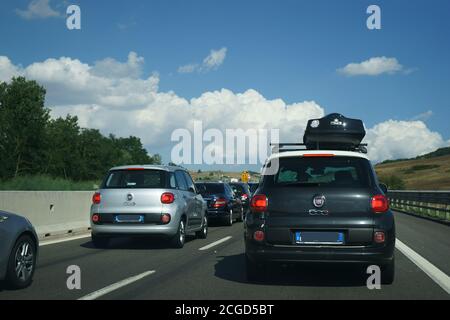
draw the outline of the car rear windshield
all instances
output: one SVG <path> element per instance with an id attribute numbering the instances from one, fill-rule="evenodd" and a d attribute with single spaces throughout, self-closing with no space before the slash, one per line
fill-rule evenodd
<path id="1" fill-rule="evenodd" d="M 110 172 L 106 178 L 103 184 L 103 189 L 130 188 L 165 188 L 167 184 L 167 172 L 160 170 L 156 170 L 147 169 L 143 170 L 115 170 Z"/>
<path id="2" fill-rule="evenodd" d="M 237 184 L 231 183 L 230 186 L 231 186 L 237 190 L 241 193 L 247 193 L 247 192 L 246 188 L 242 185 L 241 184 Z"/>
<path id="3" fill-rule="evenodd" d="M 371 187 L 373 184 L 372 168 L 368 160 L 361 158 L 335 156 L 337 157 L 287 157 L 279 159 L 279 168 L 277 174 L 270 176 L 265 176 L 264 182 L 271 186 L 295 186 L 306 187 L 310 186 L 349 187 Z"/>
<path id="4" fill-rule="evenodd" d="M 198 184 L 196 185 L 198 190 L 200 193 L 201 194 L 207 195 L 216 194 L 222 194 L 225 192 L 223 184 L 211 184 L 208 183 L 204 184 Z"/>

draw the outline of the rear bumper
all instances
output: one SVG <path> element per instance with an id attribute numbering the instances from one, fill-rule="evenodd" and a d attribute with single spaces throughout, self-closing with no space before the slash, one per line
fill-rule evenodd
<path id="1" fill-rule="evenodd" d="M 229 211 L 227 208 L 215 209 L 208 208 L 207 215 L 208 218 L 211 219 L 220 219 L 225 218 L 229 216 Z"/>
<path id="2" fill-rule="evenodd" d="M 178 229 L 178 225 L 172 221 L 172 222 L 167 225 L 116 225 L 118 224 L 99 225 L 91 224 L 92 234 L 98 236 L 163 236 L 173 236 L 177 233 Z"/>
<path id="3" fill-rule="evenodd" d="M 258 263 L 277 262 L 297 262 L 306 263 L 310 262 L 317 263 L 348 263 L 371 264 L 386 264 L 392 261 L 394 256 L 395 240 L 380 247 L 344 246 L 340 247 L 336 246 L 297 246 L 291 245 L 287 246 L 275 245 L 260 245 L 251 240 L 246 240 L 246 255 L 252 260 Z"/>

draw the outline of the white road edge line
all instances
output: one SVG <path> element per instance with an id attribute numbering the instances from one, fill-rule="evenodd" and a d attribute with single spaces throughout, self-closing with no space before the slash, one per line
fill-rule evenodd
<path id="1" fill-rule="evenodd" d="M 228 236 L 224 238 L 216 241 L 199 249 L 201 251 L 207 250 L 226 241 L 227 241 L 232 238 L 232 236 Z"/>
<path id="2" fill-rule="evenodd" d="M 413 250 L 398 239 L 396 239 L 396 248 L 409 259 L 424 272 L 436 283 L 442 288 L 450 295 L 450 277 L 442 271 L 436 267 L 427 260 Z"/>
<path id="3" fill-rule="evenodd" d="M 76 240 L 91 237 L 91 236 L 90 232 L 89 234 L 85 234 L 77 236 L 73 236 L 66 238 L 54 240 L 45 240 L 41 242 L 40 241 L 39 247 L 44 246 L 61 243 Z"/>
<path id="4" fill-rule="evenodd" d="M 153 269 L 152 271 L 148 271 L 135 276 L 133 276 L 106 287 L 102 289 L 96 291 L 82 297 L 76 300 L 94 300 L 111 292 L 128 285 L 139 280 L 152 274 L 156 272 Z"/>

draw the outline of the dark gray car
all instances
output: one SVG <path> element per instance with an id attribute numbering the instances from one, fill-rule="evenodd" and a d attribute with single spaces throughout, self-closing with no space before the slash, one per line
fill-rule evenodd
<path id="1" fill-rule="evenodd" d="M 4 280 L 13 288 L 24 288 L 30 285 L 35 271 L 38 252 L 38 238 L 33 226 L 26 218 L 10 213 L 0 211 L 0 281 Z"/>

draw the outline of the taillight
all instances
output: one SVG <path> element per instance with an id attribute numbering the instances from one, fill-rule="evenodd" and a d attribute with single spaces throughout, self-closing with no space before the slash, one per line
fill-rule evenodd
<path id="1" fill-rule="evenodd" d="M 244 194 L 241 196 L 241 200 L 245 201 L 246 200 L 248 199 L 248 195 L 246 194 Z"/>
<path id="2" fill-rule="evenodd" d="M 168 224 L 171 220 L 171 215 L 169 214 L 162 214 L 161 217 L 161 222 L 164 224 Z"/>
<path id="3" fill-rule="evenodd" d="M 100 216 L 97 214 L 93 214 L 92 217 L 92 222 L 94 223 L 98 223 L 100 220 Z"/>
<path id="4" fill-rule="evenodd" d="M 379 194 L 381 195 L 376 195 L 372 197 L 371 202 L 371 207 L 373 212 L 376 213 L 383 213 L 389 210 L 389 205 L 388 198 L 384 195 Z"/>
<path id="5" fill-rule="evenodd" d="M 264 241 L 265 235 L 263 231 L 257 230 L 259 231 L 255 231 L 253 236 L 254 240 L 260 242 Z"/>
<path id="6" fill-rule="evenodd" d="M 374 239 L 375 243 L 384 243 L 385 241 L 385 233 L 380 231 L 381 232 L 375 232 L 374 235 Z"/>
<path id="7" fill-rule="evenodd" d="M 252 197 L 252 198 L 250 207 L 252 212 L 264 212 L 267 210 L 268 204 L 268 200 L 266 196 L 266 195 L 259 194 Z"/>
<path id="8" fill-rule="evenodd" d="M 220 208 L 226 206 L 227 201 L 226 200 L 225 198 L 219 198 L 215 200 L 213 204 L 213 208 Z"/>
<path id="9" fill-rule="evenodd" d="M 163 193 L 161 196 L 161 203 L 166 204 L 170 204 L 174 202 L 175 198 L 173 193 L 167 192 L 169 193 Z"/>
<path id="10" fill-rule="evenodd" d="M 100 204 L 101 200 L 101 194 L 99 192 L 95 192 L 92 198 L 93 205 L 94 204 Z"/>

